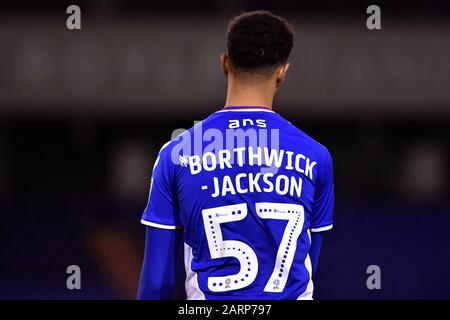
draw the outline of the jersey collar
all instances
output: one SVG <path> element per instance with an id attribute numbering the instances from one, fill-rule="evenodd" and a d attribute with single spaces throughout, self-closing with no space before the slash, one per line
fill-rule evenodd
<path id="1" fill-rule="evenodd" d="M 250 111 L 255 111 L 270 112 L 274 113 L 274 111 L 268 107 L 262 106 L 225 106 L 224 108 L 216 112 L 222 112 L 239 111 L 243 112 Z"/>

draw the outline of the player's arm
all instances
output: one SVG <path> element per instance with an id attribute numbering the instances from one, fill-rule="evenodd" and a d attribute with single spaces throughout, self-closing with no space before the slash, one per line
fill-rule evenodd
<path id="1" fill-rule="evenodd" d="M 138 295 L 138 299 L 143 300 L 168 300 L 173 298 L 174 286 L 176 275 L 176 269 L 177 259 L 182 241 L 182 233 L 178 230 L 168 230 L 151 227 L 147 227 L 146 233 L 145 250 L 144 257 L 139 284 Z"/>
<path id="2" fill-rule="evenodd" d="M 311 244 L 309 254 L 312 266 L 312 275 L 314 276 L 316 272 L 319 260 L 321 247 L 323 242 L 324 237 L 324 233 L 322 232 L 313 232 L 311 235 Z"/>
<path id="3" fill-rule="evenodd" d="M 333 227 L 334 195 L 333 162 L 330 153 L 324 148 L 321 152 L 319 159 L 319 169 L 316 184 L 316 188 L 314 196 L 314 202 L 311 221 L 311 244 L 309 253 L 312 266 L 312 272 L 314 276 L 317 269 L 320 253 L 320 252 L 324 237 L 324 233 Z"/>
<path id="4" fill-rule="evenodd" d="M 147 226 L 146 235 L 145 251 L 138 292 L 138 299 L 172 299 L 173 295 L 177 261 L 179 248 L 182 242 L 182 228 L 176 191 L 175 167 L 171 159 L 170 151 L 163 146 L 160 152 L 154 166 L 148 202 L 143 214 L 141 223 Z"/>

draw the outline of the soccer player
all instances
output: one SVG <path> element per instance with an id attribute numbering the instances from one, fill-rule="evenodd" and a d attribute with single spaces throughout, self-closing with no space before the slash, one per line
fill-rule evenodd
<path id="1" fill-rule="evenodd" d="M 147 226 L 145 253 L 138 294 L 138 299 L 171 299 L 173 295 L 178 249 L 183 245 L 186 276 L 185 287 L 187 299 L 312 299 L 313 289 L 312 277 L 317 266 L 324 232 L 332 228 L 334 199 L 332 159 L 328 150 L 275 112 L 272 107 L 274 95 L 284 80 L 289 67 L 288 59 L 293 45 L 293 32 L 285 19 L 265 11 L 256 11 L 239 15 L 230 22 L 227 34 L 227 51 L 221 55 L 221 64 L 228 83 L 228 89 L 225 107 L 163 146 L 154 166 L 148 204 L 140 221 Z"/>

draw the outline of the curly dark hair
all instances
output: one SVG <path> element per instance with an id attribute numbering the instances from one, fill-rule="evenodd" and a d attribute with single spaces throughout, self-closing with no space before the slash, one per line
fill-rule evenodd
<path id="1" fill-rule="evenodd" d="M 287 21 L 282 18 L 267 11 L 253 11 L 239 15 L 231 20 L 227 32 L 227 49 L 231 67 L 239 71 L 250 72 L 255 72 L 273 69 L 286 62 L 293 47 L 293 31 Z"/>

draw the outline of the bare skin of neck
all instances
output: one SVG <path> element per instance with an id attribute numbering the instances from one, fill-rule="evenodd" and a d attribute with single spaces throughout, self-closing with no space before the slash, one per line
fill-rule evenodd
<path id="1" fill-rule="evenodd" d="M 231 72 L 228 76 L 228 83 L 227 96 L 225 104 L 227 106 L 263 106 L 272 109 L 274 96 L 277 88 L 276 83 L 276 76 L 272 77 L 269 79 L 265 78 L 261 79 L 251 79 L 240 77 L 236 77 Z"/>
<path id="2" fill-rule="evenodd" d="M 274 97 L 277 90 L 283 82 L 289 67 L 289 63 L 284 63 L 277 68 L 270 74 L 247 73 L 239 72 L 236 73 L 231 70 L 229 59 L 226 53 L 221 54 L 221 63 L 223 72 L 228 81 L 227 96 L 225 106 L 263 106 L 272 109 Z"/>

